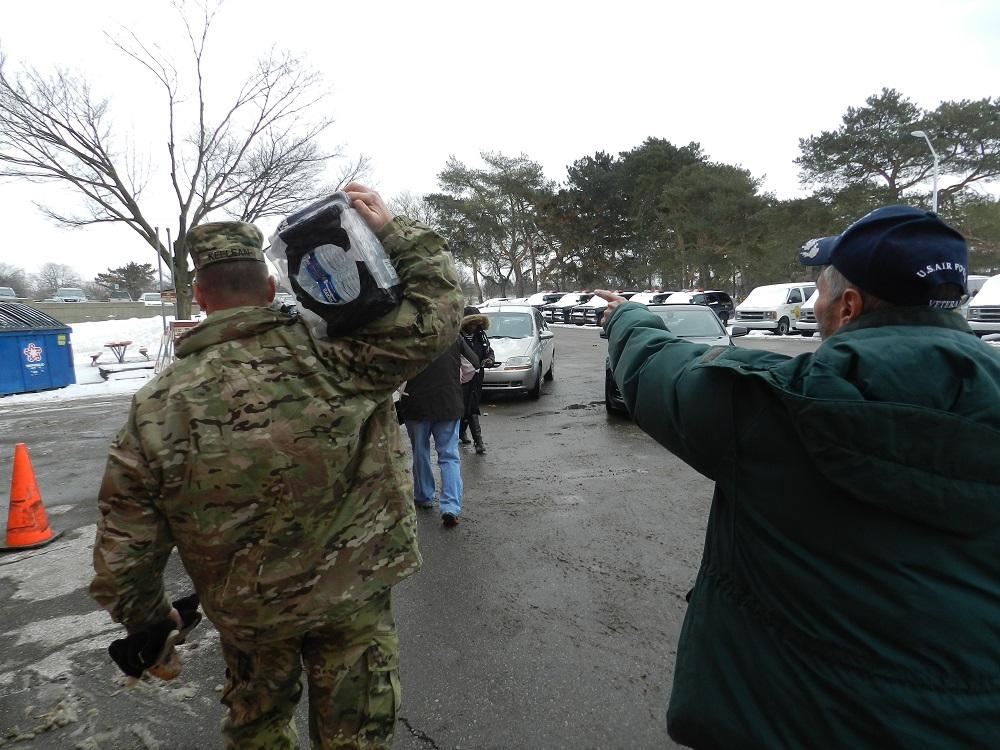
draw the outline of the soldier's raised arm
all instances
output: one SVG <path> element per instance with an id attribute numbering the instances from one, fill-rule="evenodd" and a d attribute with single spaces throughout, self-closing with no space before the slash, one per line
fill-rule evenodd
<path id="1" fill-rule="evenodd" d="M 420 372 L 455 340 L 462 319 L 463 303 L 460 285 L 444 239 L 428 226 L 404 217 L 393 216 L 376 193 L 354 182 L 344 189 L 359 214 L 377 235 L 390 257 L 403 284 L 403 300 L 400 306 L 385 316 L 343 337 L 317 341 L 320 353 L 333 369 L 342 369 L 358 389 L 389 390 Z"/>

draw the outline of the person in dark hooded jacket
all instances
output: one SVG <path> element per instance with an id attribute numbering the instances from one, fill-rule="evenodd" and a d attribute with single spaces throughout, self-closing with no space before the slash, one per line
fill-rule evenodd
<path id="1" fill-rule="evenodd" d="M 479 361 L 468 348 L 459 333 L 452 345 L 425 369 L 407 382 L 398 406 L 411 442 L 414 489 L 414 503 L 418 508 L 431 509 L 435 500 L 435 481 L 431 464 L 430 444 L 433 437 L 441 479 L 439 501 L 442 523 L 448 527 L 456 526 L 460 515 L 464 489 L 458 445 L 459 424 L 463 413 L 463 404 L 460 377 L 460 356 L 470 357 L 474 367 L 479 367 Z"/>
<path id="2" fill-rule="evenodd" d="M 892 205 L 865 216 L 838 236 L 808 242 L 799 253 L 802 263 L 822 266 L 815 312 L 824 341 L 814 353 L 791 358 L 763 351 L 689 344 L 671 335 L 659 317 L 610 293 L 605 322 L 614 377 L 638 426 L 716 484 L 701 564 L 679 641 L 666 727 L 673 740 L 697 748 L 948 748 L 997 747 L 1000 729 L 1000 353 L 976 337 L 957 311 L 966 290 L 967 248 L 962 236 L 930 212 Z"/>
<path id="3" fill-rule="evenodd" d="M 465 343 L 479 359 L 480 365 L 472 379 L 462 384 L 464 411 L 460 427 L 460 441 L 464 444 L 474 443 L 477 454 L 482 455 L 486 453 L 480 422 L 480 402 L 484 377 L 484 368 L 493 366 L 495 356 L 486 332 L 490 324 L 489 318 L 473 306 L 466 306 L 461 329 L 461 336 Z M 472 442 L 466 435 L 470 430 L 472 435 Z"/>

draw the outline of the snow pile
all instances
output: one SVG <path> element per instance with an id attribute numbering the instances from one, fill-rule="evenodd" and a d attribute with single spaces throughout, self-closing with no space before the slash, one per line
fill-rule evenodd
<path id="1" fill-rule="evenodd" d="M 72 324 L 70 339 L 74 356 L 74 367 L 77 383 L 60 389 L 6 396 L 0 399 L 0 406 L 29 402 L 53 402 L 135 392 L 153 377 L 153 369 L 144 369 L 114 374 L 106 381 L 101 378 L 98 365 L 118 365 L 116 358 L 106 346 L 109 342 L 130 341 L 125 357 L 125 365 L 148 362 L 138 351 L 145 346 L 149 357 L 148 365 L 155 363 L 161 340 L 163 325 L 161 317 L 148 318 L 136 318 Z M 102 352 L 96 366 L 92 366 L 91 355 Z"/>

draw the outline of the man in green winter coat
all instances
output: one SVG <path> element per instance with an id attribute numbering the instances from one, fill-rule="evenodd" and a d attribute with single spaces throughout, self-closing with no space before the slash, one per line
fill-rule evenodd
<path id="1" fill-rule="evenodd" d="M 634 419 L 652 437 L 716 483 L 700 569 L 680 637 L 667 722 L 671 738 L 697 748 L 960 748 L 996 746 L 1000 739 L 1000 353 L 975 337 L 956 310 L 966 290 L 967 247 L 961 236 L 931 213 L 893 205 L 864 216 L 839 236 L 806 243 L 799 255 L 803 263 L 823 266 L 815 310 L 824 341 L 815 353 L 791 358 L 762 351 L 689 344 L 671 335 L 657 316 L 610 293 L 605 323 L 614 378 Z"/>
<path id="2" fill-rule="evenodd" d="M 164 590 L 163 570 L 175 545 L 207 614 L 219 632 L 228 675 L 222 699 L 230 711 L 223 730 L 228 748 L 297 748 L 293 719 L 304 665 L 309 684 L 311 740 L 316 747 L 389 748 L 399 703 L 398 646 L 390 603 L 390 587 L 419 569 L 412 485 L 391 399 L 393 391 L 455 342 L 462 313 L 461 291 L 443 239 L 424 225 L 390 214 L 377 194 L 353 183 L 346 190 L 356 210 L 380 238 L 404 285 L 403 302 L 395 310 L 345 337 L 316 339 L 302 320 L 269 306 L 276 288 L 265 267 L 260 230 L 239 221 L 196 226 L 186 237 L 196 271 L 195 296 L 209 317 L 179 340 L 176 361 L 135 395 L 127 422 L 112 444 L 98 503 L 101 513 L 94 553 L 95 574 L 89 593 L 134 635 L 161 632 L 162 623 L 178 616 Z"/>

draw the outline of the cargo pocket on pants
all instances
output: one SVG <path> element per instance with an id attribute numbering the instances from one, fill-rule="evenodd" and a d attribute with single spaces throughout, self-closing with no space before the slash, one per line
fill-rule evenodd
<path id="1" fill-rule="evenodd" d="M 395 642 L 391 644 L 376 643 L 368 648 L 364 656 L 368 673 L 368 687 L 366 703 L 366 714 L 363 724 L 363 732 L 367 739 L 378 746 L 382 744 L 390 747 L 397 714 L 401 700 L 401 694 L 398 671 L 399 665 L 398 647 Z"/>

